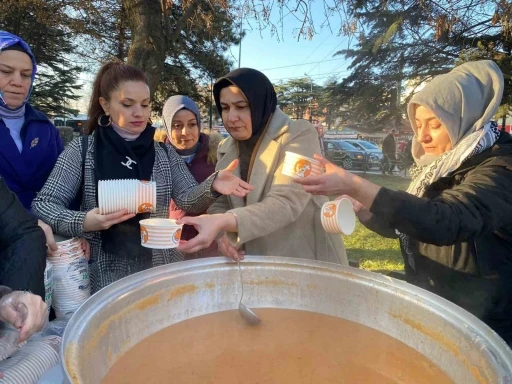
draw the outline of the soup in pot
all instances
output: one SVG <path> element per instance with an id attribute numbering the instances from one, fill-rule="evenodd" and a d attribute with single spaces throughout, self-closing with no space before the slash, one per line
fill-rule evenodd
<path id="1" fill-rule="evenodd" d="M 282 309 L 256 309 L 257 314 L 263 321 L 257 326 L 253 327 L 246 324 L 237 311 L 220 312 L 190 319 L 173 325 L 160 331 L 145 339 L 119 358 L 103 380 L 103 384 L 156 383 L 199 384 L 233 384 L 237 383 L 258 384 L 277 383 L 281 384 L 344 383 L 350 384 L 369 383 L 437 384 L 452 383 L 449 377 L 427 358 L 394 338 L 368 327 L 336 317 L 303 311 Z"/>

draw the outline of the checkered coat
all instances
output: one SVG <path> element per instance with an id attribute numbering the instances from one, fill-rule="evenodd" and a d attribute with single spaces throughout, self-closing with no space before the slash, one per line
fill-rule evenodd
<path id="1" fill-rule="evenodd" d="M 83 232 L 83 223 L 87 212 L 97 207 L 96 186 L 94 167 L 95 135 L 90 135 L 88 141 L 88 146 L 84 166 L 84 173 L 82 169 L 82 138 L 74 139 L 59 158 L 50 176 L 32 204 L 32 210 L 38 217 L 52 227 L 54 233 L 66 236 L 83 237 L 91 243 L 91 253 L 90 274 L 93 293 L 119 279 L 139 271 L 131 270 L 127 263 L 111 254 L 105 253 L 102 249 L 100 232 Z M 189 212 L 204 212 L 218 195 L 210 189 L 216 174 L 211 176 L 199 185 L 189 172 L 185 163 L 170 145 L 155 143 L 155 160 L 151 180 L 157 183 L 157 207 L 150 217 L 157 218 L 169 218 L 169 202 L 173 199 L 182 210 Z M 183 255 L 174 249 L 164 250 L 153 249 L 153 266 L 157 266 L 183 260 Z M 82 187 L 81 212 L 68 209 Z"/>

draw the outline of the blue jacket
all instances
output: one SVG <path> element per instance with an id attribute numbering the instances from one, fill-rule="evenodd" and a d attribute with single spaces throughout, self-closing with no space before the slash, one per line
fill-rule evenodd
<path id="1" fill-rule="evenodd" d="M 59 132 L 44 114 L 36 110 L 26 103 L 25 120 L 21 133 L 23 144 L 22 153 L 19 152 L 4 122 L 0 118 L 0 176 L 4 178 L 8 186 L 18 197 L 26 209 L 30 210 L 32 201 L 47 180 L 60 154 L 64 148 Z"/>

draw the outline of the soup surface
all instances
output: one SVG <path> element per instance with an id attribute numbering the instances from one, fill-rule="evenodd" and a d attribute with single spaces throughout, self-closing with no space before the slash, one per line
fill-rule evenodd
<path id="1" fill-rule="evenodd" d="M 440 369 L 424 356 L 397 340 L 375 330 L 353 322 L 330 316 L 303 311 L 280 309 L 259 309 L 255 311 L 262 320 L 257 327 L 248 326 L 236 311 L 226 311 L 194 318 L 168 327 L 147 338 L 120 357 L 103 380 L 103 384 L 154 383 L 201 384 L 257 384 L 277 383 L 281 384 L 348 383 L 375 383 L 440 384 L 452 382 Z"/>

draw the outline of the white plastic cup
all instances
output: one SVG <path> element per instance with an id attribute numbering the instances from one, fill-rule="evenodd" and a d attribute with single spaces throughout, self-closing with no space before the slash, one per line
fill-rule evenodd
<path id="1" fill-rule="evenodd" d="M 53 287 L 52 294 L 52 305 L 55 310 L 58 319 L 68 313 L 76 311 L 90 296 L 90 286 L 88 262 L 80 245 L 79 239 L 71 239 L 75 241 L 66 242 L 62 247 L 58 242 L 59 248 L 57 252 L 48 252 L 48 259 L 52 266 Z"/>
<path id="2" fill-rule="evenodd" d="M 137 181 L 137 189 L 136 212 L 133 213 L 144 213 L 153 212 L 156 206 L 156 183 L 147 181 Z"/>
<path id="3" fill-rule="evenodd" d="M 297 154 L 292 152 L 286 151 L 285 156 L 282 172 L 282 174 L 295 178 L 302 178 L 323 173 L 323 167 L 319 161 L 308 157 Z"/>
<path id="4" fill-rule="evenodd" d="M 156 218 L 152 219 L 140 220 L 141 240 L 141 244 L 143 247 L 157 249 L 169 249 L 178 247 L 181 235 L 183 225 L 176 224 L 176 220 L 170 219 L 163 219 Z"/>
<path id="5" fill-rule="evenodd" d="M 153 212 L 156 207 L 156 183 L 152 181 L 142 181 L 134 179 L 119 180 L 100 180 L 98 184 L 98 204 L 101 214 L 107 214 L 117 212 L 125 208 L 130 213 L 138 213 Z"/>
<path id="6" fill-rule="evenodd" d="M 46 263 L 46 267 L 44 273 L 45 298 L 45 302 L 47 305 L 48 312 L 50 311 L 51 303 L 52 305 L 53 285 L 53 269 L 52 264 L 51 262 L 47 260 Z"/>
<path id="7" fill-rule="evenodd" d="M 352 203 L 348 198 L 343 198 L 338 200 L 328 202 L 323 205 L 321 211 L 321 222 L 325 231 L 329 233 L 350 235 L 354 231 L 356 223 L 356 217 Z"/>

